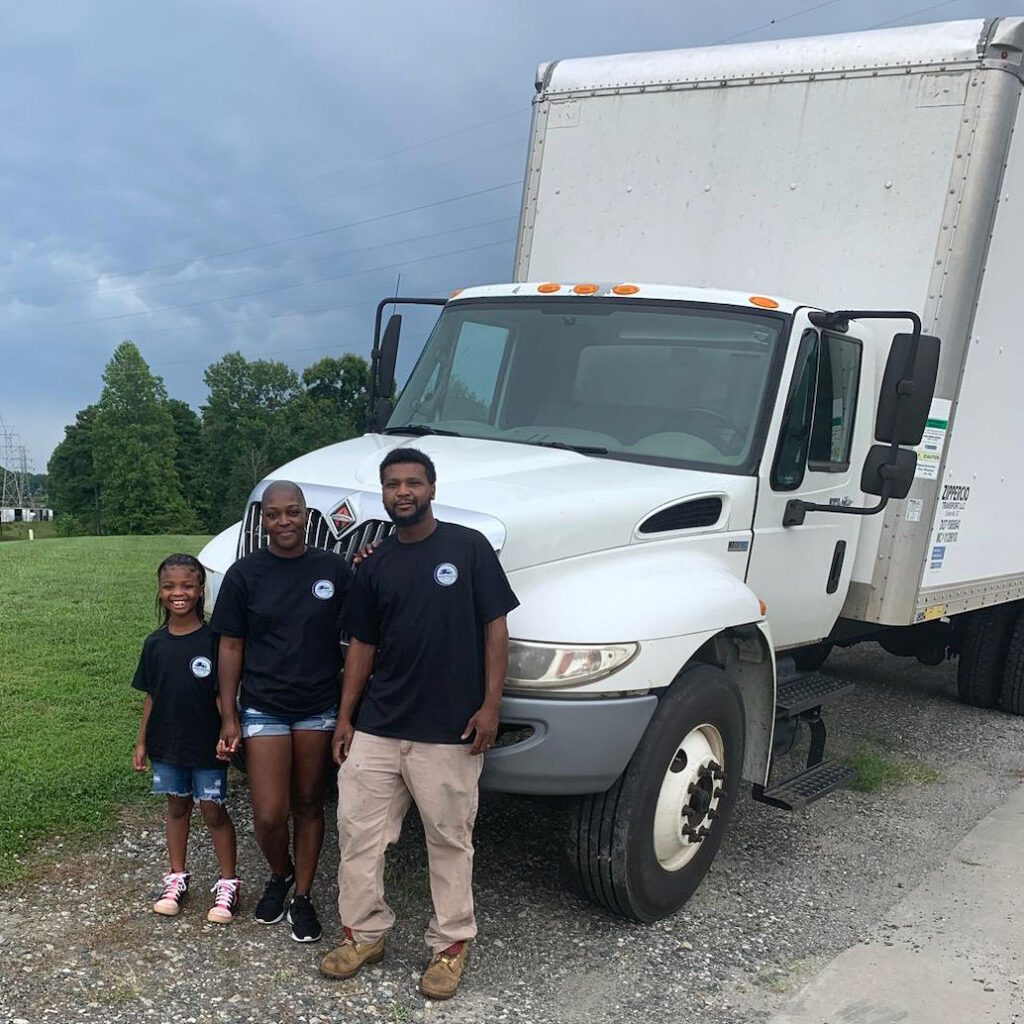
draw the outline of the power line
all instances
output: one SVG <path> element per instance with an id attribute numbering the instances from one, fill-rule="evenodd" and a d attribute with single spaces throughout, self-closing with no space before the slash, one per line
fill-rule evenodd
<path id="1" fill-rule="evenodd" d="M 394 269 L 412 264 L 511 243 L 516 239 L 510 237 L 483 244 L 360 270 L 278 286 L 188 303 L 102 317 L 0 329 L 0 333 L 20 333 L 24 331 L 72 327 L 152 315 L 252 297 L 351 277 L 383 270 Z"/>
<path id="2" fill-rule="evenodd" d="M 888 20 L 869 26 L 870 29 L 876 29 L 886 27 L 908 18 L 927 13 L 945 7 L 949 6 L 954 3 L 960 2 L 960 0 L 942 0 L 940 2 L 918 9 Z"/>
<path id="3" fill-rule="evenodd" d="M 843 0 L 822 0 L 824 1 L 785 16 L 773 19 L 760 25 L 755 26 L 716 41 L 710 45 L 721 45 L 754 33 L 795 19 L 812 12 L 843 2 Z"/>
<path id="4" fill-rule="evenodd" d="M 276 195 L 288 191 L 298 185 L 306 185 L 339 174 L 353 171 L 444 141 L 473 132 L 530 112 L 531 107 L 526 107 L 486 120 L 468 125 L 462 128 L 407 145 L 353 164 L 347 164 L 333 170 L 317 174 L 308 178 L 301 179 L 290 185 L 268 190 L 257 190 L 249 193 L 249 197 Z"/>
<path id="5" fill-rule="evenodd" d="M 292 267 L 308 265 L 342 257 L 361 254 L 393 246 L 440 237 L 517 220 L 514 215 L 449 229 L 404 238 L 355 249 L 337 251 L 308 259 L 287 261 L 283 263 L 251 267 L 245 267 L 210 275 L 160 282 L 148 283 L 144 286 L 149 290 L 209 282 L 245 274 L 266 273 Z M 105 290 L 103 297 L 140 287 L 136 284 L 126 284 Z M 32 293 L 55 291 L 79 282 L 64 285 L 55 285 L 49 288 L 36 290 Z M 18 298 L 16 294 L 10 298 Z"/>
<path id="6" fill-rule="evenodd" d="M 512 187 L 522 188 L 522 178 L 500 184 L 475 190 L 427 203 L 356 221 L 352 221 L 326 228 L 265 242 L 161 265 L 156 265 L 116 274 L 101 276 L 69 283 L 93 283 L 116 277 L 127 277 L 162 270 L 185 267 L 192 264 L 263 249 L 276 245 L 299 241 L 328 234 L 349 228 L 375 223 L 412 213 L 437 208 L 466 199 L 496 192 Z"/>

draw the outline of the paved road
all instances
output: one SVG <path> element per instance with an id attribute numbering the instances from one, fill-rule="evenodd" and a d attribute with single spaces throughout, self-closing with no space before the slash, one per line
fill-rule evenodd
<path id="1" fill-rule="evenodd" d="M 839 954 L 783 1011 L 772 1018 L 771 1024 L 949 1024 L 955 1022 L 1006 1024 L 1024 1019 L 1024 886 L 1020 885 L 1024 863 L 1024 786 L 978 824 L 954 849 L 949 859 L 882 920 L 876 936 Z"/>

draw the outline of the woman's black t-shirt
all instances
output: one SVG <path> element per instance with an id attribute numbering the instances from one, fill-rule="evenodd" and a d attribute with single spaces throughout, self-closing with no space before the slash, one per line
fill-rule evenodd
<path id="1" fill-rule="evenodd" d="M 184 635 L 171 634 L 165 626 L 150 634 L 145 641 L 132 686 L 149 694 L 153 701 L 145 737 L 148 757 L 152 760 L 189 768 L 212 768 L 225 766 L 215 755 L 222 721 L 217 706 L 216 637 L 205 623 L 199 629 Z"/>
<path id="2" fill-rule="evenodd" d="M 343 610 L 352 574 L 342 556 L 315 548 L 309 548 L 299 557 L 279 557 L 263 548 L 234 563 L 228 570 L 219 590 L 210 626 L 217 634 L 244 639 L 241 691 L 242 706 L 274 714 L 289 716 L 315 714 L 338 705 L 340 694 L 339 672 L 341 667 L 340 636 Z"/>

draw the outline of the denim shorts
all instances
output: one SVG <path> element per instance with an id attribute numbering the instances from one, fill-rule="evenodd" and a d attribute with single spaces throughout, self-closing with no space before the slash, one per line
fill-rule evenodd
<path id="1" fill-rule="evenodd" d="M 227 766 L 212 768 L 195 768 L 179 766 L 152 760 L 152 793 L 157 794 L 164 794 L 182 797 L 192 797 L 197 800 L 208 801 L 219 804 L 224 804 L 227 796 Z"/>
<path id="2" fill-rule="evenodd" d="M 240 712 L 243 738 L 251 738 L 257 736 L 276 736 L 287 735 L 295 731 L 333 731 L 337 723 L 337 707 L 330 707 L 317 714 L 281 715 L 243 707 Z"/>

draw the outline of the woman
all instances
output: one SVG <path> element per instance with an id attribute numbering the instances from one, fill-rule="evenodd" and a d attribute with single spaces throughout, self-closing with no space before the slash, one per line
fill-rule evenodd
<path id="1" fill-rule="evenodd" d="M 287 914 L 294 941 L 317 942 L 323 933 L 310 898 L 324 832 L 323 803 L 339 697 L 341 612 L 352 574 L 341 556 L 305 545 L 305 530 L 308 513 L 302 489 L 290 481 L 274 481 L 263 492 L 261 515 L 270 544 L 231 565 L 222 582 L 210 628 L 219 635 L 219 682 L 223 722 L 217 751 L 229 757 L 243 740 L 252 797 L 255 836 L 272 872 L 253 916 L 259 923 L 275 924 L 285 916 L 288 893 L 295 886 Z M 292 823 L 294 858 L 290 857 L 289 817 Z"/>

